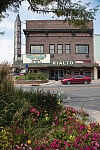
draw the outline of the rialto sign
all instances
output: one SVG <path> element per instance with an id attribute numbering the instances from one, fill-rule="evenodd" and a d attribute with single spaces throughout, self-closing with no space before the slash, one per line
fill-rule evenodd
<path id="1" fill-rule="evenodd" d="M 76 61 L 68 60 L 53 60 L 52 63 L 52 65 L 54 65 L 58 66 L 56 65 L 60 66 L 64 65 L 67 66 L 65 65 L 69 66 L 73 65 L 75 62 Z"/>

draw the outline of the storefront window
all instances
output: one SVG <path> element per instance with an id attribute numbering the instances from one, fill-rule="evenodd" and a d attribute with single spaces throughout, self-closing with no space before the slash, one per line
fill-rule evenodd
<path id="1" fill-rule="evenodd" d="M 54 70 L 51 70 L 51 78 L 54 77 Z"/>
<path id="2" fill-rule="evenodd" d="M 38 70 L 36 69 L 31 69 L 30 72 L 33 73 L 38 73 Z"/>
<path id="3" fill-rule="evenodd" d="M 46 73 L 47 73 L 47 70 L 46 69 L 42 69 L 41 72 Z"/>
<path id="4" fill-rule="evenodd" d="M 71 74 L 71 70 L 69 68 L 67 71 L 66 69 L 66 74 Z"/>
<path id="5" fill-rule="evenodd" d="M 90 77 L 92 76 L 91 69 L 87 69 L 86 71 L 85 69 L 85 76 Z"/>
<path id="6" fill-rule="evenodd" d="M 63 77 L 63 73 L 64 71 L 63 70 L 59 70 L 59 77 Z"/>

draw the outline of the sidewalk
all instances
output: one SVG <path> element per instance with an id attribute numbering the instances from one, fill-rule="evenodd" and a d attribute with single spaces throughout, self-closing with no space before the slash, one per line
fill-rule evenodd
<path id="1" fill-rule="evenodd" d="M 89 116 L 88 116 L 91 122 L 96 122 L 96 121 L 100 123 L 100 111 L 98 111 L 90 109 L 82 108 L 88 115 L 89 113 Z M 71 106 L 77 110 L 80 110 L 81 108 L 82 107 L 71 105 L 64 105 L 67 106 Z"/>

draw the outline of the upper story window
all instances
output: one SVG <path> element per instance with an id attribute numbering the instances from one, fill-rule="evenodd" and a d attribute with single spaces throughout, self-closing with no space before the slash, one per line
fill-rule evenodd
<path id="1" fill-rule="evenodd" d="M 50 54 L 54 54 L 55 52 L 55 45 L 54 44 L 50 44 L 49 47 L 49 52 Z"/>
<path id="2" fill-rule="evenodd" d="M 76 45 L 76 54 L 88 54 L 89 52 L 89 45 Z"/>
<path id="3" fill-rule="evenodd" d="M 62 44 L 58 44 L 57 47 L 57 54 L 63 54 L 63 45 Z"/>
<path id="4" fill-rule="evenodd" d="M 31 45 L 30 49 L 30 53 L 33 54 L 43 54 L 44 48 L 44 46 L 42 45 Z"/>
<path id="5" fill-rule="evenodd" d="M 66 44 L 65 47 L 65 54 L 70 54 L 71 52 L 70 44 Z"/>

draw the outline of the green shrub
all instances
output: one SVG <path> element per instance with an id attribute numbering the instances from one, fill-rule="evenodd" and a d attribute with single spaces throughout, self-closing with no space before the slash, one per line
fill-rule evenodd
<path id="1" fill-rule="evenodd" d="M 37 79 L 40 80 L 46 80 L 47 78 L 47 74 L 42 72 L 39 72 L 37 75 Z"/>
<path id="2" fill-rule="evenodd" d="M 37 79 L 37 75 L 32 73 L 28 73 L 30 74 L 26 75 L 26 79 L 29 80 L 36 80 Z"/>
<path id="3" fill-rule="evenodd" d="M 26 80 L 47 80 L 47 74 L 42 72 L 38 72 L 40 73 L 29 73 L 25 75 L 27 76 L 23 75 L 25 76 L 17 76 L 16 75 L 15 80 L 21 79 Z"/>

